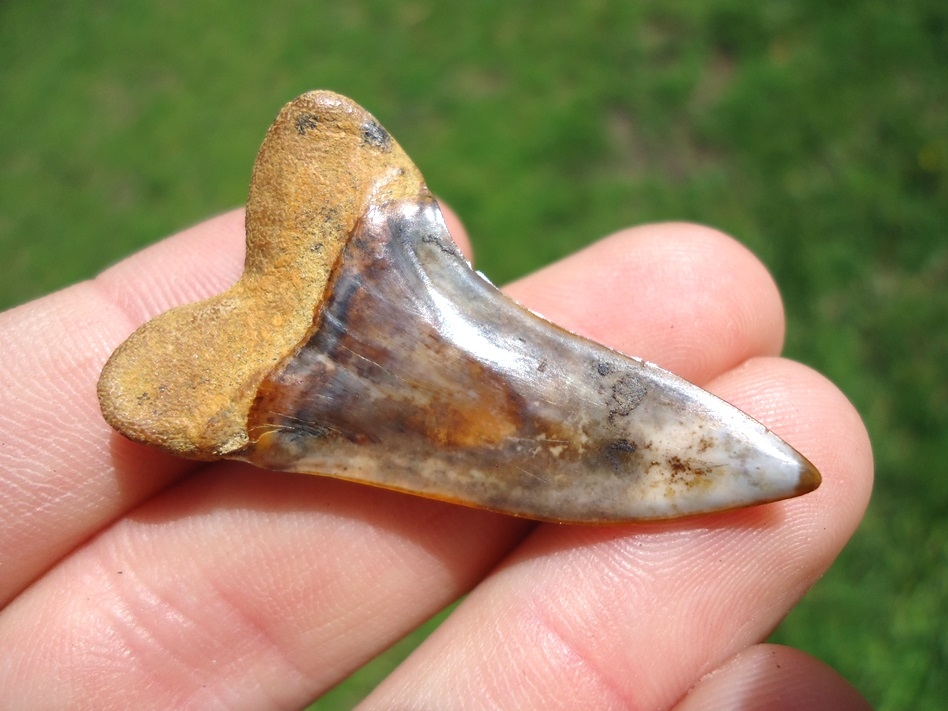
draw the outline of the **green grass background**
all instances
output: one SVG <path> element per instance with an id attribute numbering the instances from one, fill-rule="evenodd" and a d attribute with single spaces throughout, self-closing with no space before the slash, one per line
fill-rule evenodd
<path id="1" fill-rule="evenodd" d="M 309 88 L 331 88 L 353 97 L 377 115 L 419 165 L 433 188 L 462 214 L 477 249 L 479 268 L 502 284 L 622 226 L 654 220 L 687 219 L 714 225 L 738 237 L 764 260 L 782 288 L 789 314 L 787 354 L 820 369 L 840 385 L 868 421 L 877 458 L 877 485 L 868 516 L 839 561 L 776 632 L 773 639 L 801 647 L 836 667 L 880 709 L 941 709 L 948 692 L 948 215 L 948 7 L 942 0 L 900 2 L 686 0 L 682 2 L 360 2 L 177 0 L 162 2 L 3 0 L 0 17 L 0 306 L 7 307 L 94 274 L 135 249 L 243 201 L 254 155 L 268 124 L 283 103 Z M 417 634 L 316 704 L 317 709 L 348 708 L 417 642 Z"/>

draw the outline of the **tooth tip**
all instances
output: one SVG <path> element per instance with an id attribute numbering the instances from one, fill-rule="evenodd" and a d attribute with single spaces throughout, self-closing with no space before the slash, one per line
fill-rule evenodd
<path id="1" fill-rule="evenodd" d="M 813 491 L 819 487 L 822 481 L 822 476 L 815 466 L 808 460 L 800 454 L 800 472 L 797 486 L 794 492 L 795 497 Z"/>

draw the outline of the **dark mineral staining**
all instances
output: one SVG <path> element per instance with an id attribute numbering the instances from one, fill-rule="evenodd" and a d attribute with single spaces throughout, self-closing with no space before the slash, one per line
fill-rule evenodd
<path id="1" fill-rule="evenodd" d="M 297 130 L 300 135 L 306 135 L 307 132 L 316 128 L 318 124 L 318 118 L 315 114 L 305 113 L 297 117 L 295 124 Z"/>
<path id="2" fill-rule="evenodd" d="M 625 439 L 620 439 L 610 443 L 608 449 L 613 452 L 624 454 L 631 454 L 637 451 L 638 447 L 635 443 Z"/>
<path id="3" fill-rule="evenodd" d="M 683 480 L 690 485 L 694 485 L 698 478 L 707 476 L 710 473 L 708 468 L 696 465 L 693 461 L 687 461 L 676 455 L 672 455 L 666 459 L 665 464 L 666 468 L 671 474 L 671 480 Z"/>
<path id="4" fill-rule="evenodd" d="M 431 234 L 424 234 L 421 239 L 422 243 L 434 245 L 443 252 L 450 255 L 460 257 L 462 256 L 453 243 L 449 244 L 437 235 Z"/>
<path id="5" fill-rule="evenodd" d="M 368 121 L 362 125 L 361 130 L 364 143 L 383 150 L 384 151 L 390 150 L 391 146 L 391 138 L 387 131 L 375 121 Z"/>
<path id="6" fill-rule="evenodd" d="M 599 361 L 597 364 L 597 370 L 600 376 L 605 376 L 609 374 L 614 370 L 611 364 L 605 361 Z"/>
<path id="7" fill-rule="evenodd" d="M 624 375 L 613 384 L 609 418 L 611 422 L 618 417 L 625 417 L 632 413 L 645 397 L 647 393 L 646 385 L 629 375 Z"/>
<path id="8" fill-rule="evenodd" d="M 608 465 L 614 472 L 619 473 L 631 469 L 630 464 L 630 459 L 638 451 L 638 445 L 634 442 L 627 439 L 618 439 L 609 443 L 603 450 L 603 458 Z"/>

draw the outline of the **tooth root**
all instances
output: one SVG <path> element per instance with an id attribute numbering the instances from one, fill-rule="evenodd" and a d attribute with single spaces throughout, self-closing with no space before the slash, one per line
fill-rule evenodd
<path id="1" fill-rule="evenodd" d="M 99 393 L 105 418 L 124 435 L 186 457 L 243 459 L 265 468 L 328 475 L 526 517 L 562 522 L 601 523 L 668 518 L 769 502 L 805 493 L 819 486 L 819 475 L 807 460 L 752 418 L 695 386 L 647 362 L 628 357 L 567 332 L 515 304 L 471 269 L 450 239 L 438 209 L 413 165 L 372 117 L 350 101 L 328 92 L 313 92 L 286 106 L 269 132 L 255 167 L 247 216 L 248 248 L 246 273 L 233 289 L 211 300 L 167 312 L 140 329 L 113 354 L 100 379 Z"/>
<path id="2" fill-rule="evenodd" d="M 815 469 L 785 443 L 739 410 L 653 365 L 627 357 L 562 330 L 510 301 L 470 269 L 451 242 L 434 200 L 427 198 L 373 207 L 343 251 L 329 287 L 329 297 L 304 345 L 265 378 L 247 422 L 253 445 L 245 456 L 266 468 L 322 473 L 537 519 L 594 523 L 665 518 L 755 504 L 793 496 L 816 485 Z"/>

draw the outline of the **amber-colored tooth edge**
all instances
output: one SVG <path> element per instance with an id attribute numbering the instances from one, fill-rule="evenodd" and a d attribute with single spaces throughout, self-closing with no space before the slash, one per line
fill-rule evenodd
<path id="1" fill-rule="evenodd" d="M 171 310 L 140 327 L 115 351 L 103 369 L 97 390 L 104 418 L 123 435 L 177 455 L 200 459 L 215 459 L 235 452 L 249 444 L 245 421 L 260 382 L 277 363 L 294 350 L 311 326 L 336 259 L 359 219 L 371 205 L 397 199 L 428 196 L 422 176 L 401 148 L 366 110 L 344 97 L 325 90 L 306 93 L 284 107 L 269 130 L 254 165 L 246 215 L 247 251 L 244 274 L 233 288 L 211 299 Z"/>

